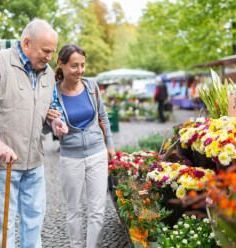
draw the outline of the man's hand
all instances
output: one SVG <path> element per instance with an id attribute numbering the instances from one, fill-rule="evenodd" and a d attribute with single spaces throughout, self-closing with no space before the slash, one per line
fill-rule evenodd
<path id="1" fill-rule="evenodd" d="M 64 136 L 62 135 L 67 134 L 69 130 L 67 125 L 59 118 L 55 118 L 57 119 L 53 119 L 51 123 L 51 124 L 53 131 L 54 135 L 58 136 L 56 137 Z"/>
<path id="2" fill-rule="evenodd" d="M 115 152 L 114 148 L 109 148 L 108 150 L 107 148 L 108 158 L 108 162 L 113 159 L 114 155 L 115 157 Z"/>
<path id="3" fill-rule="evenodd" d="M 4 143 L 0 141 L 0 161 L 2 161 L 6 163 L 10 163 L 8 162 L 13 161 L 17 160 L 17 156 L 13 150 L 5 144 Z"/>
<path id="4" fill-rule="evenodd" d="M 61 116 L 61 114 L 58 110 L 54 109 L 49 109 L 47 113 L 47 117 L 46 117 L 49 121 L 53 121 L 54 119 L 62 117 Z"/>

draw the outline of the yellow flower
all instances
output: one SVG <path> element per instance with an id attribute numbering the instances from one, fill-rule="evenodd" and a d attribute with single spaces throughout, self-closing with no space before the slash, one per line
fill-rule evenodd
<path id="1" fill-rule="evenodd" d="M 216 141 L 214 141 L 206 148 L 210 149 L 211 157 L 216 157 L 220 152 L 219 143 Z"/>
<path id="2" fill-rule="evenodd" d="M 229 154 L 230 155 L 232 155 L 236 152 L 235 147 L 233 144 L 227 144 L 223 147 L 223 151 Z"/>
<path id="3" fill-rule="evenodd" d="M 224 152 L 221 152 L 218 157 L 219 160 L 222 165 L 229 165 L 230 161 L 231 163 L 231 158 L 228 153 Z"/>
<path id="4" fill-rule="evenodd" d="M 194 142 L 193 143 L 191 146 L 192 150 L 199 151 L 201 146 L 201 141 L 199 140 L 197 140 Z"/>
<path id="5" fill-rule="evenodd" d="M 180 199 L 184 197 L 185 197 L 186 193 L 186 191 L 184 187 L 183 186 L 179 186 L 176 191 L 176 197 Z"/>

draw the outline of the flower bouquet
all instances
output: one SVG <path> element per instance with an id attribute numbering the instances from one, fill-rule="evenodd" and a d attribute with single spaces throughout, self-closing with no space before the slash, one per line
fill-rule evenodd
<path id="1" fill-rule="evenodd" d="M 236 144 L 235 140 L 236 134 L 236 117 L 231 117 L 223 116 L 218 119 L 204 118 L 198 118 L 195 120 L 190 120 L 184 123 L 183 124 L 179 131 L 180 141 L 181 147 L 185 149 L 190 147 L 192 151 L 195 151 L 201 154 L 206 156 L 206 158 L 211 158 L 212 161 L 219 165 L 227 166 L 231 164 L 236 157 Z M 198 165 L 201 166 L 201 164 Z"/>
<path id="2" fill-rule="evenodd" d="M 214 176 L 211 180 L 209 180 L 207 184 L 208 188 L 208 196 L 207 200 L 208 204 L 208 214 L 212 222 L 212 226 L 216 236 L 219 241 L 221 246 L 226 248 L 231 247 L 236 247 L 236 231 L 235 233 L 236 227 L 236 166 L 232 166 L 229 170 L 220 172 L 219 174 Z"/>
<path id="3" fill-rule="evenodd" d="M 200 168 L 201 167 L 193 167 L 182 165 L 178 163 L 162 162 L 158 162 L 151 167 L 150 171 L 147 175 L 146 180 L 154 182 L 157 188 L 164 188 L 170 186 L 175 193 L 177 198 L 181 199 L 181 198 L 185 197 L 187 191 L 192 190 L 200 191 L 203 190 L 205 182 L 207 181 L 210 176 L 214 174 L 212 170 Z"/>
<path id="4" fill-rule="evenodd" d="M 108 169 L 109 169 L 109 188 L 111 191 L 115 188 L 118 183 L 121 183 L 125 181 L 130 177 L 135 177 L 133 178 L 142 177 L 146 177 L 146 175 L 148 168 L 148 164 L 154 161 L 159 159 L 158 153 L 154 152 L 143 152 L 145 151 L 134 152 L 130 154 L 128 153 L 118 151 L 117 153 L 116 151 L 116 156 L 110 161 Z"/>

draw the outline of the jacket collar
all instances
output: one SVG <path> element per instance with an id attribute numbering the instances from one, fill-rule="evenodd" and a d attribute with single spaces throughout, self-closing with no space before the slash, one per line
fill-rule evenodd
<path id="1" fill-rule="evenodd" d="M 82 78 L 82 82 L 87 90 L 89 94 L 95 94 L 95 88 L 92 87 L 92 85 L 88 79 L 84 78 Z M 58 92 L 60 92 L 59 87 L 59 83 L 60 85 L 61 81 L 59 81 L 56 83 Z"/>
<path id="2" fill-rule="evenodd" d="M 12 66 L 15 66 L 25 71 L 24 65 L 22 63 L 20 59 L 19 54 L 17 50 L 16 46 L 12 46 L 14 47 L 10 48 L 10 62 Z M 44 70 L 40 73 L 45 74 L 48 72 L 49 68 L 49 66 L 46 66 L 45 70 Z"/>

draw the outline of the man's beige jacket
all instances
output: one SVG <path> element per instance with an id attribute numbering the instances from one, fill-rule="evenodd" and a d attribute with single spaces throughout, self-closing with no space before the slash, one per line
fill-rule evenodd
<path id="1" fill-rule="evenodd" d="M 43 165 L 42 133 L 42 129 L 50 103 L 52 96 L 54 81 L 54 74 L 51 68 L 47 66 L 46 70 L 39 73 L 37 85 L 34 91 L 32 88 L 32 84 L 24 69 L 17 52 L 16 48 L 12 48 L 0 51 L 0 140 L 13 149 L 19 158 L 13 165 L 13 169 L 18 170 L 25 170 L 34 168 Z"/>

